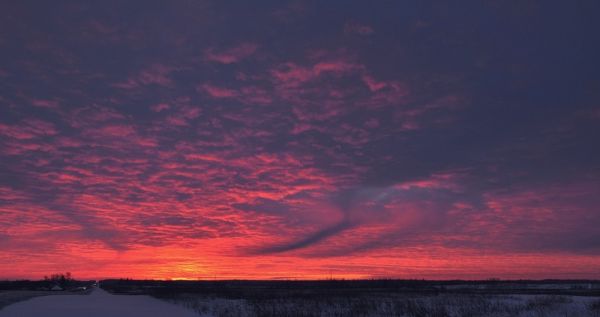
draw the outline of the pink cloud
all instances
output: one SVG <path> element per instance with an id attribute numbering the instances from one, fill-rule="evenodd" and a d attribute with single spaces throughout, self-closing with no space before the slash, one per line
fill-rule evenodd
<path id="1" fill-rule="evenodd" d="M 27 119 L 16 125 L 12 125 L 0 124 L 0 133 L 9 137 L 20 140 L 24 140 L 47 136 L 54 136 L 58 133 L 55 127 L 52 123 L 44 121 L 37 119 Z"/>
<path id="2" fill-rule="evenodd" d="M 271 74 L 276 81 L 290 87 L 296 87 L 303 83 L 307 82 L 327 73 L 331 74 L 340 75 L 362 69 L 362 66 L 348 62 L 345 60 L 339 59 L 341 60 L 331 60 L 319 62 L 309 67 L 303 67 L 291 62 L 285 63 L 276 68 L 271 71 Z"/>
<path id="3" fill-rule="evenodd" d="M 110 138 L 118 138 L 130 136 L 136 134 L 134 127 L 129 125 L 115 124 L 109 124 L 111 125 L 102 126 L 97 128 L 93 128 L 87 129 L 83 134 L 102 140 L 107 137 Z"/>
<path id="4" fill-rule="evenodd" d="M 362 67 L 352 63 L 349 63 L 343 60 L 330 60 L 332 61 L 319 62 L 313 66 L 313 71 L 318 75 L 326 72 L 339 73 L 345 73 L 353 71 L 361 68 Z"/>
<path id="5" fill-rule="evenodd" d="M 230 64 L 235 63 L 254 54 L 258 47 L 258 45 L 251 43 L 243 43 L 239 45 L 222 51 L 218 51 L 214 48 L 210 48 L 204 51 L 204 57 L 206 61 L 216 62 L 224 64 Z"/>
<path id="6" fill-rule="evenodd" d="M 267 105 L 272 103 L 272 98 L 267 91 L 259 87 L 253 86 L 247 86 L 241 88 L 241 96 L 239 96 L 239 101 L 249 104 Z"/>
<path id="7" fill-rule="evenodd" d="M 139 75 L 138 79 L 141 83 L 146 85 L 151 84 L 155 84 L 163 86 L 169 86 L 173 81 L 167 76 L 172 70 L 172 68 L 163 65 L 157 64 L 151 67 L 150 69 L 142 71 Z"/>
<path id="8" fill-rule="evenodd" d="M 33 119 L 27 119 L 22 122 L 32 131 L 40 135 L 51 136 L 58 134 L 58 133 L 53 123 L 37 119 L 31 118 Z"/>
<path id="9" fill-rule="evenodd" d="M 212 154 L 203 154 L 193 153 L 191 154 L 187 154 L 184 156 L 186 160 L 193 161 L 199 160 L 203 161 L 219 163 L 223 162 L 224 158 L 220 156 Z"/>
<path id="10" fill-rule="evenodd" d="M 82 146 L 83 144 L 84 143 L 79 140 L 74 138 L 68 137 L 60 137 L 56 139 L 56 146 L 61 147 L 73 147 L 73 148 Z"/>
<path id="11" fill-rule="evenodd" d="M 151 137 L 138 137 L 140 136 L 133 138 L 133 142 L 142 147 L 154 147 L 158 146 L 158 142 L 155 138 Z"/>
<path id="12" fill-rule="evenodd" d="M 238 95 L 238 92 L 234 90 L 226 88 L 219 87 L 212 85 L 208 84 L 204 84 L 199 87 L 206 92 L 211 96 L 215 98 L 230 98 L 234 97 Z"/>
<path id="13" fill-rule="evenodd" d="M 187 106 L 181 106 L 177 111 L 177 112 L 167 117 L 167 122 L 175 126 L 186 126 L 190 120 L 194 119 L 200 116 L 201 112 L 201 108 L 185 105 Z"/>
<path id="14" fill-rule="evenodd" d="M 216 98 L 235 98 L 239 101 L 245 104 L 249 104 L 266 105 L 272 103 L 272 98 L 266 90 L 262 88 L 255 86 L 246 86 L 242 87 L 238 90 L 215 86 L 210 84 L 203 84 L 198 87 L 197 90 L 207 92 L 211 97 Z"/>
<path id="15" fill-rule="evenodd" d="M 151 109 L 155 112 L 160 112 L 164 110 L 168 110 L 170 107 L 170 105 L 165 103 L 161 103 L 151 106 Z"/>
<path id="16" fill-rule="evenodd" d="M 296 85 L 300 83 L 305 82 L 315 77 L 312 69 L 307 68 L 299 66 L 293 63 L 286 63 L 282 65 L 277 69 L 271 71 L 272 74 L 275 79 L 280 82 L 292 85 Z"/>
<path id="17" fill-rule="evenodd" d="M 170 125 L 177 126 L 187 126 L 188 124 L 187 120 L 184 118 L 177 116 L 169 116 L 166 120 Z"/>
<path id="18" fill-rule="evenodd" d="M 396 189 L 407 190 L 416 188 L 423 189 L 438 189 L 457 190 L 461 189 L 458 183 L 462 175 L 461 173 L 451 172 L 447 172 L 445 173 L 440 173 L 432 174 L 430 177 L 418 180 L 411 181 L 397 184 L 394 186 Z"/>
<path id="19" fill-rule="evenodd" d="M 53 100 L 39 99 L 31 99 L 31 101 L 30 101 L 32 105 L 37 107 L 54 109 L 58 108 L 59 105 L 57 101 Z"/>
<path id="20" fill-rule="evenodd" d="M 129 78 L 126 81 L 113 84 L 113 86 L 124 89 L 132 89 L 147 85 L 151 85 L 153 84 L 165 87 L 170 87 L 173 83 L 169 75 L 172 71 L 176 70 L 172 67 L 167 66 L 160 64 L 154 64 L 148 68 L 141 71 L 136 75 Z"/>
<path id="21" fill-rule="evenodd" d="M 106 107 L 93 105 L 95 106 L 87 106 L 82 108 L 76 109 L 70 112 L 63 114 L 63 119 L 68 122 L 69 125 L 74 128 L 81 128 L 90 126 L 90 124 L 99 124 L 107 122 L 116 122 L 121 121 L 127 119 L 124 115 L 112 109 Z"/>
<path id="22" fill-rule="evenodd" d="M 405 120 L 400 123 L 400 130 L 405 131 L 416 130 L 422 127 L 417 123 L 417 122 L 409 120 Z"/>
<path id="23" fill-rule="evenodd" d="M 397 81 L 392 81 L 382 82 L 375 81 L 371 82 L 365 82 L 368 88 L 372 91 L 372 95 L 366 100 L 359 102 L 369 108 L 377 108 L 389 106 L 390 104 L 398 105 L 406 103 L 410 95 L 410 91 L 405 83 Z M 398 108 L 398 111 L 405 113 L 405 109 Z"/>
<path id="24" fill-rule="evenodd" d="M 201 112 L 201 109 L 197 107 L 185 106 L 187 107 L 184 107 L 180 110 L 183 116 L 189 119 L 193 119 L 199 117 Z"/>
<path id="25" fill-rule="evenodd" d="M 372 77 L 368 75 L 364 75 L 362 79 L 363 79 L 363 81 L 368 87 L 372 92 L 375 92 L 387 87 L 387 83 L 379 81 L 377 81 Z"/>
<path id="26" fill-rule="evenodd" d="M 304 123 L 299 123 L 294 125 L 293 129 L 291 131 L 292 134 L 297 135 L 307 131 L 315 131 L 324 132 L 327 130 L 323 127 L 320 127 L 315 125 Z"/>
<path id="27" fill-rule="evenodd" d="M 35 137 L 37 136 L 33 133 L 13 126 L 2 124 L 0 124 L 0 134 L 17 139 L 23 140 L 26 139 L 30 139 Z"/>
<path id="28" fill-rule="evenodd" d="M 374 118 L 370 118 L 370 119 L 366 121 L 364 125 L 369 128 L 376 128 L 380 126 L 379 120 L 378 120 Z"/>

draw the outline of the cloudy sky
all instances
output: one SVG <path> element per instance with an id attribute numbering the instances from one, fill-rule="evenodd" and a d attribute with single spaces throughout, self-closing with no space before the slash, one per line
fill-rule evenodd
<path id="1" fill-rule="evenodd" d="M 70 270 L 75 277 L 187 278 L 491 278 L 600 278 L 600 53 L 598 1 L 469 1 L 458 4 L 442 1 L 137 1 L 3 1 L 0 5 L 0 278 L 38 278 L 51 273 Z"/>

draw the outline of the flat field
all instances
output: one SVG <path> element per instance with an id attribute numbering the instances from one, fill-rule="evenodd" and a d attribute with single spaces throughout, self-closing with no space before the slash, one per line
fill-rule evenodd
<path id="1" fill-rule="evenodd" d="M 600 284 L 594 281 L 447 281 L 441 282 L 425 281 L 373 280 L 348 281 L 342 280 L 318 281 L 209 281 L 199 282 L 177 281 L 145 281 L 114 280 L 101 282 L 101 287 L 116 294 L 144 294 L 183 306 L 203 316 L 427 316 L 563 316 L 600 316 Z"/>

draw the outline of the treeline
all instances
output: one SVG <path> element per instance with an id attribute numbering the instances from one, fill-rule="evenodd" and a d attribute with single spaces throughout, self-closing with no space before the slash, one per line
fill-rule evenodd
<path id="1" fill-rule="evenodd" d="M 64 289 L 68 288 L 73 285 L 75 281 L 70 272 L 66 272 L 65 274 L 61 273 L 53 274 L 49 276 L 44 276 L 44 281 L 49 283 L 53 285 L 59 286 L 60 288 Z"/>
<path id="2" fill-rule="evenodd" d="M 44 276 L 43 280 L 10 280 L 0 281 L 0 290 L 49 290 L 56 286 L 63 290 L 72 290 L 85 287 L 89 287 L 96 281 L 76 280 L 69 271 L 65 273 L 60 273 Z"/>

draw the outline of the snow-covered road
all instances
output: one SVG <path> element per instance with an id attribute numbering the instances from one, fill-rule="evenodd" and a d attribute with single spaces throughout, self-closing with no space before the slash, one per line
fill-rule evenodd
<path id="1" fill-rule="evenodd" d="M 113 295 L 101 289 L 97 288 L 89 295 L 59 295 L 39 297 L 16 303 L 6 307 L 0 311 L 0 317 L 27 317 L 31 316 L 58 317 L 133 317 L 157 317 L 161 316 L 174 317 L 199 317 L 196 313 L 179 306 L 164 302 L 148 296 L 142 295 Z"/>

